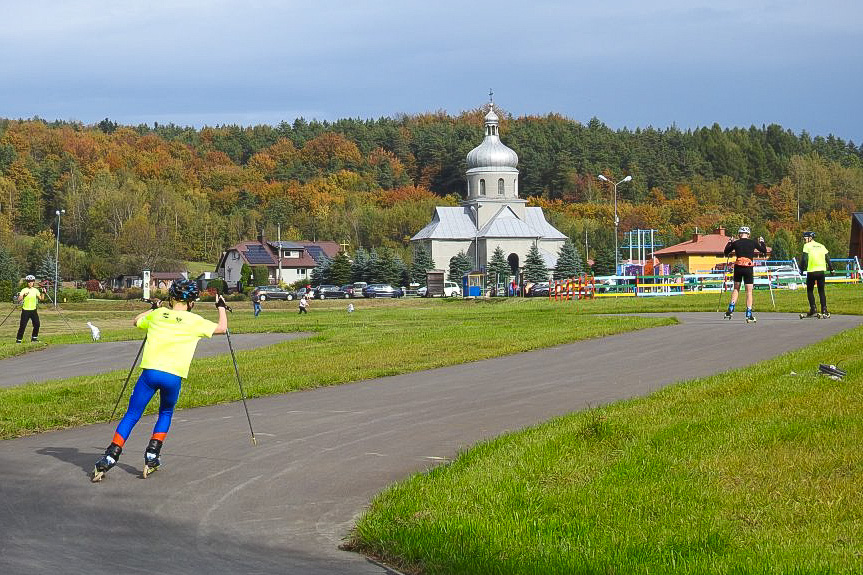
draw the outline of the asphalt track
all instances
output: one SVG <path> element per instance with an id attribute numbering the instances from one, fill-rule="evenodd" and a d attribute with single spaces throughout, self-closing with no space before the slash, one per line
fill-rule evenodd
<path id="1" fill-rule="evenodd" d="M 863 317 L 834 316 L 828 320 L 800 320 L 790 314 L 761 314 L 756 325 L 721 320 L 721 314 L 679 313 L 681 324 L 575 343 L 538 351 L 429 371 L 248 401 L 259 445 L 252 447 L 241 403 L 178 411 L 163 453 L 163 468 L 144 481 L 139 470 L 153 417 L 143 419 L 128 442 L 122 459 L 101 484 L 89 483 L 88 474 L 113 433 L 113 425 L 95 425 L 0 443 L 0 573 L 7 575 L 42 573 L 303 574 L 381 574 L 393 572 L 359 555 L 337 548 L 372 496 L 392 482 L 445 461 L 475 442 L 587 407 L 645 394 L 680 380 L 708 375 L 763 360 L 863 323 Z"/>

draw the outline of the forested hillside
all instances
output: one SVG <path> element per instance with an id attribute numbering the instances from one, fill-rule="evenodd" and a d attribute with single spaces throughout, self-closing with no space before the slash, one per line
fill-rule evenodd
<path id="1" fill-rule="evenodd" d="M 58 209 L 66 210 L 61 217 L 61 275 L 68 279 L 102 278 L 147 267 L 156 270 L 176 267 L 176 260 L 216 261 L 223 250 L 241 239 L 254 238 L 261 227 L 274 240 L 279 222 L 283 239 L 324 239 L 350 243 L 351 249 L 390 246 L 410 260 L 408 239 L 429 221 L 434 205 L 457 204 L 464 192 L 465 156 L 483 140 L 483 109 L 452 116 L 442 113 L 371 120 L 344 119 L 334 123 L 297 121 L 276 126 L 193 128 L 173 126 L 121 126 L 108 120 L 92 126 L 63 122 L 0 120 L 0 235 L 5 254 L 0 252 L 0 272 L 17 263 L 19 273 L 37 268 L 53 251 Z M 799 250 L 799 232 L 811 228 L 836 256 L 847 254 L 851 211 L 863 209 L 863 149 L 837 138 L 795 134 L 776 125 L 743 129 L 704 128 L 692 131 L 669 129 L 611 130 L 596 119 L 585 125 L 558 115 L 512 118 L 500 110 L 502 140 L 519 154 L 520 195 L 547 209 L 548 218 L 582 249 L 587 238 L 591 258 L 608 261 L 613 243 L 612 188 L 595 177 L 602 172 L 615 181 L 632 174 L 633 180 L 617 188 L 620 229 L 655 228 L 666 245 L 722 224 L 731 229 L 745 223 L 767 239 L 779 257 Z"/>

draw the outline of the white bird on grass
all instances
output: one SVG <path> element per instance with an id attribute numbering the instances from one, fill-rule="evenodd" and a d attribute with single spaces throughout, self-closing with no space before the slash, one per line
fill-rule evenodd
<path id="1" fill-rule="evenodd" d="M 100 332 L 99 328 L 88 321 L 87 324 L 91 331 L 93 341 L 98 341 L 100 338 Z"/>

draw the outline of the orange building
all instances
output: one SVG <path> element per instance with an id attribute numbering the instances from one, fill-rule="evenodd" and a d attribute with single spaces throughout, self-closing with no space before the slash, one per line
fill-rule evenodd
<path id="1" fill-rule="evenodd" d="M 726 257 L 723 250 L 732 238 L 726 234 L 725 228 L 720 227 L 710 234 L 694 234 L 691 240 L 667 247 L 654 252 L 654 256 L 660 263 L 668 265 L 672 268 L 679 264 L 685 268 L 687 273 L 708 273 L 717 266 L 723 266 L 726 262 Z"/>

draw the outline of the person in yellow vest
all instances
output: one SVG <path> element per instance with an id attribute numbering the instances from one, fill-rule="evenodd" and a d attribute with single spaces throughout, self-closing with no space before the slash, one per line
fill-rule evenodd
<path id="1" fill-rule="evenodd" d="M 28 322 L 32 322 L 32 328 L 31 341 L 37 342 L 40 325 L 37 309 L 38 301 L 44 301 L 45 295 L 43 290 L 35 287 L 36 278 L 32 275 L 27 275 L 25 279 L 27 286 L 20 291 L 17 297 L 18 303 L 22 304 L 22 309 L 19 326 L 16 338 L 16 343 L 22 343 L 23 336 Z"/>
<path id="2" fill-rule="evenodd" d="M 114 467 L 133 428 L 139 420 L 157 390 L 160 395 L 159 414 L 144 456 L 143 474 L 145 478 L 160 466 L 160 450 L 169 430 L 175 406 L 179 397 L 182 380 L 186 378 L 199 340 L 228 332 L 225 300 L 221 295 L 217 295 L 215 304 L 218 310 L 218 324 L 191 312 L 199 296 L 199 289 L 193 280 L 177 279 L 169 287 L 169 304 L 167 308 L 160 307 L 158 300 L 154 301 L 152 310 L 138 314 L 133 324 L 147 332 L 140 365 L 142 372 L 130 396 L 128 408 L 117 427 L 112 440 L 101 459 L 95 463 L 91 481 L 96 482 L 101 481 L 107 471 Z"/>
<path id="3" fill-rule="evenodd" d="M 809 305 L 809 311 L 805 314 L 801 314 L 801 318 L 814 316 L 826 318 L 830 317 L 827 307 L 825 288 L 825 276 L 827 271 L 833 272 L 833 266 L 829 256 L 829 252 L 825 246 L 815 240 L 815 233 L 807 230 L 803 235 L 804 241 L 802 261 L 802 269 L 806 276 L 807 294 Z M 821 313 L 817 314 L 814 292 L 816 284 L 818 289 Z"/>

